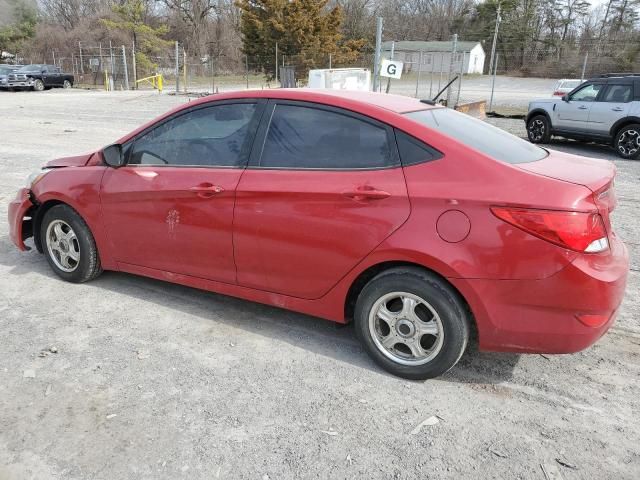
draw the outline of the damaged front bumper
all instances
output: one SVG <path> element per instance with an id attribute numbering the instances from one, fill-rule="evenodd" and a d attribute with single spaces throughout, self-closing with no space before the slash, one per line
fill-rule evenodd
<path id="1" fill-rule="evenodd" d="M 33 235 L 33 219 L 31 215 L 33 209 L 36 205 L 31 191 L 27 188 L 23 188 L 18 191 L 15 199 L 9 203 L 8 214 L 10 237 L 14 244 L 23 251 L 31 249 L 25 245 L 24 241 Z"/>

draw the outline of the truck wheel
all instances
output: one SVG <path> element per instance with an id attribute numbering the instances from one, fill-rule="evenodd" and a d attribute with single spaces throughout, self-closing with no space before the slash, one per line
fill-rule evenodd
<path id="1" fill-rule="evenodd" d="M 550 127 L 550 123 L 547 117 L 543 115 L 536 115 L 527 122 L 527 132 L 528 138 L 531 143 L 548 143 L 551 136 Z"/>
<path id="2" fill-rule="evenodd" d="M 43 81 L 39 79 L 36 79 L 33 84 L 33 90 L 36 91 L 43 91 L 45 87 Z"/>
<path id="3" fill-rule="evenodd" d="M 624 127 L 617 133 L 614 142 L 614 147 L 619 156 L 626 159 L 636 159 L 640 158 L 640 124 L 632 124 Z"/>
<path id="4" fill-rule="evenodd" d="M 72 87 L 72 83 L 68 80 L 64 80 L 63 84 L 63 88 L 66 89 L 68 89 Z"/>

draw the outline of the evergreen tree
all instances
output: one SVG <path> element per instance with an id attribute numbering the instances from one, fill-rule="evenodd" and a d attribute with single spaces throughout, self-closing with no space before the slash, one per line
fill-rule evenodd
<path id="1" fill-rule="evenodd" d="M 237 4 L 241 11 L 240 27 L 243 38 L 243 52 L 272 79 L 275 74 L 275 60 L 276 42 L 280 55 L 286 55 L 289 59 L 295 55 L 298 75 L 305 76 L 310 68 L 326 67 L 328 56 L 331 53 L 334 65 L 354 63 L 366 41 L 362 39 L 344 40 L 341 31 L 343 13 L 340 6 L 328 7 L 329 0 L 238 0 Z"/>

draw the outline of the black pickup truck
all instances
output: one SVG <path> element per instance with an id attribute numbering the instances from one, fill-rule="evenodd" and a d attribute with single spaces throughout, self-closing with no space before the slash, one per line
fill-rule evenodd
<path id="1" fill-rule="evenodd" d="M 62 73 L 59 67 L 51 65 L 39 64 L 32 64 L 24 66 L 17 70 L 8 74 L 7 85 L 8 89 L 32 89 L 36 91 L 40 91 L 56 87 L 61 88 L 72 88 L 74 81 L 74 75 Z"/>

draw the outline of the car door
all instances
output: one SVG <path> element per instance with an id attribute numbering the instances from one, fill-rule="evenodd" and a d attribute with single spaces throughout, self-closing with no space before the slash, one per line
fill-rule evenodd
<path id="1" fill-rule="evenodd" d="M 554 111 L 555 115 L 553 123 L 554 129 L 559 129 L 583 131 L 588 129 L 589 113 L 592 105 L 595 101 L 603 85 L 599 83 L 592 83 L 584 86 L 569 95 L 566 101 L 560 101 L 556 103 Z"/>
<path id="2" fill-rule="evenodd" d="M 149 129 L 124 146 L 126 163 L 123 167 L 107 170 L 102 180 L 101 197 L 104 220 L 115 257 L 118 262 L 231 283 L 236 282 L 236 271 L 233 259 L 232 226 L 236 187 L 245 166 L 264 102 L 241 101 L 221 102 L 184 111 Z"/>
<path id="3" fill-rule="evenodd" d="M 404 176 L 400 166 L 392 130 L 379 122 L 344 110 L 303 102 L 271 101 L 265 111 L 249 164 L 238 185 L 234 226 L 234 250 L 240 285 L 311 300 L 322 296 L 405 221 L 409 214 L 410 208 Z"/>
<path id="4" fill-rule="evenodd" d="M 589 117 L 589 130 L 604 135 L 608 135 L 615 122 L 627 115 L 634 97 L 633 85 L 630 81 L 626 83 L 612 83 L 608 84 L 599 97 L 597 101 L 592 104 Z"/>

